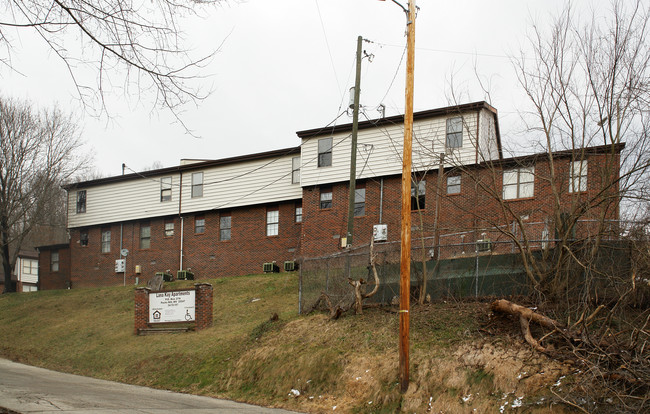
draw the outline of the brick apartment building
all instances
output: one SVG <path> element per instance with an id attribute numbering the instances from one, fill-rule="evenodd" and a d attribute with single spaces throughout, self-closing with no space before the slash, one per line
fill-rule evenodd
<path id="1" fill-rule="evenodd" d="M 82 182 L 68 185 L 69 277 L 72 287 L 133 284 L 136 278 L 147 281 L 155 272 L 191 269 L 198 279 L 262 272 L 262 263 L 292 261 L 331 254 L 343 250 L 346 238 L 352 125 L 348 124 L 297 132 L 302 144 L 297 147 L 212 161 L 182 162 L 179 166 Z M 618 171 L 621 146 L 592 148 L 503 159 L 496 110 L 484 101 L 414 113 L 412 206 L 414 233 L 458 244 L 499 237 L 488 229 L 527 222 L 536 225 L 539 239 L 549 238 L 557 221 L 557 211 L 595 198 Z M 386 230 L 385 241 L 399 241 L 401 156 L 403 137 L 403 116 L 396 116 L 359 123 L 353 245 L 368 244 L 377 225 Z M 618 219 L 618 204 L 602 203 L 597 210 L 588 206 L 583 214 Z M 116 273 L 115 262 L 126 248 L 126 273 Z"/>

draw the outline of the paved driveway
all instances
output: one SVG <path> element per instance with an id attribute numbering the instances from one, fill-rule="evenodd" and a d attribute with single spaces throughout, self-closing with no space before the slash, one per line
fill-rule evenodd
<path id="1" fill-rule="evenodd" d="M 206 397 L 182 394 L 61 373 L 16 363 L 0 358 L 0 406 L 21 413 L 65 413 L 84 414 L 143 413 L 152 414 L 175 413 L 238 413 L 287 414 L 292 412 L 284 410 L 272 409 Z"/>

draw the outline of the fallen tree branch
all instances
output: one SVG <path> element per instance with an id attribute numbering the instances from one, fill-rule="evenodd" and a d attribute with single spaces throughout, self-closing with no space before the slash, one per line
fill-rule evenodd
<path id="1" fill-rule="evenodd" d="M 519 319 L 521 330 L 526 342 L 539 352 L 546 353 L 547 351 L 532 335 L 530 331 L 530 321 L 534 322 L 548 329 L 555 331 L 559 331 L 561 326 L 557 321 L 537 313 L 530 309 L 502 299 L 496 301 L 491 304 L 491 311 L 517 316 Z"/>

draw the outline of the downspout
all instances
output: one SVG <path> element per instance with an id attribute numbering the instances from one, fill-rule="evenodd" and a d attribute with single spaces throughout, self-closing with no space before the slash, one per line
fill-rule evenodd
<path id="1" fill-rule="evenodd" d="M 179 196 L 179 201 L 178 212 L 180 220 L 180 246 L 179 253 L 180 251 L 179 264 L 179 270 L 183 270 L 183 266 L 184 244 L 184 218 L 182 215 L 182 170 L 180 173 Z"/>
<path id="2" fill-rule="evenodd" d="M 384 185 L 384 181 L 383 176 L 380 181 L 380 195 L 379 214 L 379 224 L 383 224 L 383 199 Z"/>

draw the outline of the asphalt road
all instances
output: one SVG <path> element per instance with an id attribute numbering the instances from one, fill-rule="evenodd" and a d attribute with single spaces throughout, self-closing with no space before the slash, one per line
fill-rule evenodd
<path id="1" fill-rule="evenodd" d="M 290 411 L 266 408 L 206 397 L 182 394 L 61 373 L 0 359 L 0 414 L 3 408 L 21 413 L 63 413 L 86 414 L 142 413 L 153 414 L 176 413 L 229 413 L 246 414 L 251 413 L 274 414 L 290 414 Z"/>

